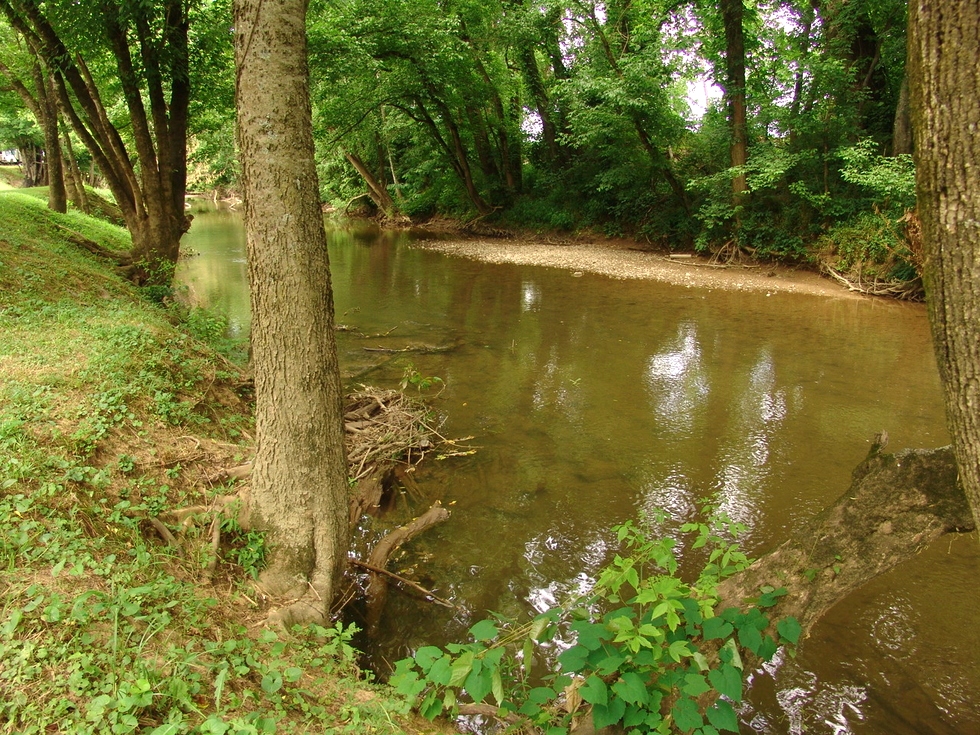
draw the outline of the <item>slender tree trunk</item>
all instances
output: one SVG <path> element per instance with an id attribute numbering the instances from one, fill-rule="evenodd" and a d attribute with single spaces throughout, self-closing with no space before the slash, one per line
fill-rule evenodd
<path id="1" fill-rule="evenodd" d="M 980 523 L 980 174 L 980 96 L 980 68 L 976 56 L 980 43 L 980 5 L 974 0 L 913 0 L 909 6 L 909 72 L 917 177 L 917 201 L 922 225 L 925 285 L 931 326 L 942 383 L 949 427 L 961 480 L 975 519 Z"/>
<path id="2" fill-rule="evenodd" d="M 63 129 L 62 134 L 62 144 L 61 148 L 64 155 L 64 160 L 68 175 L 66 179 L 66 191 L 69 198 L 80 211 L 88 213 L 88 205 L 87 196 L 84 186 L 84 179 L 77 162 L 69 133 Z"/>
<path id="3" fill-rule="evenodd" d="M 48 207 L 54 211 L 62 213 L 67 212 L 67 199 L 62 154 L 60 146 L 58 125 L 59 121 L 58 108 L 53 81 L 49 75 L 44 75 L 38 65 L 34 76 L 37 89 L 39 108 L 42 112 L 41 119 L 45 142 L 45 158 L 48 176 Z"/>
<path id="4" fill-rule="evenodd" d="M 377 207 L 388 217 L 394 217 L 396 210 L 395 205 L 385 186 L 374 176 L 362 159 L 352 152 L 344 152 L 344 156 L 360 175 L 367 185 L 371 199 Z"/>
<path id="5" fill-rule="evenodd" d="M 285 603 L 274 616 L 286 624 L 325 621 L 348 548 L 348 491 L 341 408 L 342 395 L 333 326 L 333 308 L 328 256 L 314 158 L 306 56 L 306 0 L 234 0 L 236 90 L 252 312 L 252 350 L 256 389 L 256 454 L 253 467 L 250 521 L 265 532 L 270 546 L 269 565 L 259 579 L 267 592 Z"/>
<path id="6" fill-rule="evenodd" d="M 729 107 L 729 121 L 731 134 L 730 153 L 732 168 L 745 166 L 747 159 L 747 130 L 744 34 L 743 27 L 744 6 L 741 0 L 721 0 L 720 6 L 726 34 L 726 78 L 725 89 Z M 732 180 L 732 191 L 735 205 L 740 204 L 748 189 L 744 172 L 735 176 Z"/>
<path id="7" fill-rule="evenodd" d="M 80 55 L 69 49 L 48 17 L 49 8 L 32 0 L 0 0 L 0 10 L 50 72 L 63 117 L 89 151 L 115 198 L 133 240 L 131 278 L 139 282 L 169 283 L 179 252 L 179 240 L 191 223 L 183 211 L 186 180 L 186 129 L 190 95 L 188 23 L 183 0 L 163 0 L 156 6 L 136 6 L 125 15 L 110 11 L 99 15 L 100 33 L 115 64 L 126 107 L 129 136 L 136 153 L 135 164 L 123 138 L 106 111 L 96 80 Z"/>
<path id="8" fill-rule="evenodd" d="M 913 149 L 908 73 L 906 72 L 903 76 L 900 92 L 895 114 L 892 139 L 892 155 L 911 154 Z"/>

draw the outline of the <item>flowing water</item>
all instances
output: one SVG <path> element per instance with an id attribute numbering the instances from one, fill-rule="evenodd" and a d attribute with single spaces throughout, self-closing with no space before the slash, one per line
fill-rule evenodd
<path id="1" fill-rule="evenodd" d="M 923 307 L 875 300 L 840 300 L 791 294 L 753 294 L 689 289 L 532 267 L 484 264 L 412 248 L 410 235 L 363 229 L 331 232 L 331 261 L 337 320 L 371 339 L 339 333 L 342 371 L 366 382 L 393 386 L 408 367 L 446 382 L 435 402 L 447 437 L 475 435 L 476 455 L 426 463 L 417 475 L 427 500 L 401 511 L 406 517 L 437 497 L 454 512 L 450 520 L 416 539 L 393 565 L 462 607 L 456 612 L 390 593 L 380 636 L 369 644 L 374 662 L 393 661 L 422 644 L 455 641 L 489 609 L 509 613 L 545 608 L 588 583 L 616 545 L 610 526 L 646 511 L 663 508 L 671 519 L 664 533 L 697 516 L 700 501 L 708 499 L 749 528 L 743 544 L 756 555 L 783 541 L 845 490 L 875 431 L 888 430 L 891 450 L 946 444 L 936 368 Z M 974 536 L 948 537 L 850 597 L 819 622 L 797 657 L 757 674 L 742 718 L 747 733 L 980 733 L 980 546 Z M 200 213 L 184 244 L 198 254 L 182 262 L 180 277 L 197 300 L 226 312 L 233 330 L 247 331 L 248 309 L 241 225 L 233 213 Z M 378 353 L 364 347 L 400 348 L 421 345 L 447 349 L 435 352 Z"/>

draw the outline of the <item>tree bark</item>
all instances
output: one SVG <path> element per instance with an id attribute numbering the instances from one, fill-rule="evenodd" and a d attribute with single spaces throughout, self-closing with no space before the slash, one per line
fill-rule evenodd
<path id="1" fill-rule="evenodd" d="M 906 72 L 903 76 L 893 124 L 892 139 L 892 155 L 912 154 L 913 148 L 908 73 Z"/>
<path id="2" fill-rule="evenodd" d="M 60 147 L 58 123 L 59 117 L 54 85 L 50 75 L 43 74 L 40 65 L 35 64 L 34 77 L 40 115 L 39 121 L 43 130 L 45 145 L 45 160 L 47 168 L 48 194 L 48 205 L 51 210 L 61 213 L 67 212 L 67 200 L 62 153 Z"/>
<path id="3" fill-rule="evenodd" d="M 394 201 L 388 193 L 386 188 L 373 174 L 360 157 L 351 152 L 345 151 L 344 156 L 360 175 L 367 185 L 369 196 L 377 208 L 383 212 L 386 217 L 393 218 L 396 213 L 396 207 Z"/>
<path id="4" fill-rule="evenodd" d="M 320 208 L 309 102 L 305 22 L 307 7 L 305 0 L 235 0 L 236 92 L 252 314 L 252 348 L 256 395 L 256 453 L 253 467 L 250 517 L 255 527 L 266 530 L 270 548 L 269 565 L 259 579 L 267 592 L 287 603 L 272 616 L 285 624 L 325 621 L 348 548 L 348 492 L 341 405 L 342 395 L 333 326 L 333 308 L 326 238 Z"/>
<path id="5" fill-rule="evenodd" d="M 66 181 L 66 192 L 69 199 L 80 211 L 88 213 L 89 209 L 86 191 L 84 185 L 84 180 L 75 156 L 70 136 L 65 128 L 62 132 L 62 149 L 67 174 Z"/>
<path id="6" fill-rule="evenodd" d="M 914 0 L 909 7 L 909 72 L 917 178 L 917 201 L 922 226 L 924 257 L 924 279 L 931 326 L 943 389 L 948 423 L 961 480 L 975 519 L 980 523 L 980 176 L 980 97 L 980 69 L 975 54 L 980 45 L 980 7 L 975 0 Z"/>
<path id="7" fill-rule="evenodd" d="M 742 0 L 721 0 L 720 6 L 726 35 L 726 72 L 725 93 L 729 107 L 729 122 L 731 134 L 730 152 L 731 164 L 733 168 L 746 166 L 747 158 L 746 78 L 743 22 L 744 8 Z M 736 206 L 741 203 L 748 189 L 746 176 L 743 171 L 732 178 L 733 199 Z"/>

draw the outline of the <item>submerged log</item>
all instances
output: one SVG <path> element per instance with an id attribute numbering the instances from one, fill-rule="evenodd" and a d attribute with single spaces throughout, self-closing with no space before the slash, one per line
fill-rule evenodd
<path id="1" fill-rule="evenodd" d="M 800 532 L 742 572 L 721 583 L 722 600 L 733 605 L 757 595 L 762 586 L 788 589 L 770 615 L 772 620 L 795 615 L 806 635 L 819 618 L 854 590 L 910 558 L 944 533 L 973 531 L 975 524 L 959 479 L 951 447 L 929 450 L 910 450 L 895 454 L 882 454 L 878 442 L 853 473 L 851 486 L 835 503 L 810 521 Z"/>
<path id="2" fill-rule="evenodd" d="M 386 572 L 386 566 L 391 555 L 402 545 L 427 529 L 448 519 L 450 514 L 437 499 L 426 512 L 409 523 L 386 534 L 374 547 L 367 562 L 364 566 L 371 570 L 366 591 L 368 628 L 369 634 L 377 629 L 387 596 L 387 583 L 383 575 L 378 570 Z"/>

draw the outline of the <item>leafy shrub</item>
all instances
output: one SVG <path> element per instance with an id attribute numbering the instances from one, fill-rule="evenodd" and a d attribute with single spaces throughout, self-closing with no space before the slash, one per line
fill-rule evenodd
<path id="1" fill-rule="evenodd" d="M 707 562 L 696 581 L 689 584 L 680 579 L 674 539 L 651 540 L 629 521 L 615 530 L 625 550 L 602 571 L 592 593 L 546 611 L 523 625 L 499 616 L 496 621 L 483 620 L 470 628 L 473 643 L 421 647 L 413 657 L 398 661 L 391 683 L 427 719 L 456 711 L 461 694 L 478 703 L 491 696 L 501 711 L 554 735 L 567 733 L 583 702 L 589 706 L 595 729 L 618 724 L 631 733 L 683 731 L 717 735 L 720 730 L 739 731 L 734 706 L 743 699 L 743 653 L 747 651 L 768 661 L 782 644 L 795 645 L 801 632 L 798 622 L 789 616 L 776 625 L 778 641 L 769 632 L 771 622 L 764 609 L 774 606 L 786 589 L 765 589 L 746 611 L 733 607 L 719 609 L 718 582 L 745 568 L 751 563 L 732 538 L 740 528 L 721 517 L 707 524 L 684 524 L 682 531 L 696 536 L 692 547 L 708 550 Z M 557 657 L 558 672 L 539 676 L 531 670 L 535 660 L 547 659 L 554 648 L 564 649 Z M 713 702 L 704 709 L 698 698 L 713 692 Z"/>

